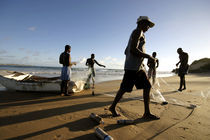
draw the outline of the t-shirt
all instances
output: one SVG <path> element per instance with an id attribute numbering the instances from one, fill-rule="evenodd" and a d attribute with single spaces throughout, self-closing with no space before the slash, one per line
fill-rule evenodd
<path id="1" fill-rule="evenodd" d="M 145 42 L 145 38 L 143 33 L 144 32 L 138 29 L 135 29 L 132 33 L 131 35 L 127 46 L 125 52 L 126 57 L 125 62 L 124 69 L 127 70 L 134 70 L 139 71 L 137 70 L 141 69 L 141 66 L 144 58 L 143 57 L 133 53 L 129 50 L 131 50 L 131 47 L 136 47 L 134 48 L 138 47 L 138 49 L 139 49 L 143 52 L 145 52 L 145 50 L 144 46 L 146 41 Z M 136 45 L 134 46 L 131 45 Z"/>

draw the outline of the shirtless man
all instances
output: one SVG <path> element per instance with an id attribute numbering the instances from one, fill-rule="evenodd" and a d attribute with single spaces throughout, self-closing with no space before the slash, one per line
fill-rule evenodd
<path id="1" fill-rule="evenodd" d="M 69 80 L 70 82 L 71 76 L 70 78 L 71 74 L 71 67 L 72 65 L 76 65 L 76 62 L 72 62 L 71 59 L 70 53 L 71 51 L 71 47 L 70 45 L 66 45 L 65 47 L 65 51 L 64 52 L 60 54 L 59 62 L 63 65 L 61 72 L 61 81 L 62 79 L 61 86 L 61 96 L 65 96 L 63 95 L 67 96 L 69 95 L 68 90 Z"/>
<path id="2" fill-rule="evenodd" d="M 189 66 L 188 63 L 188 54 L 181 49 L 183 48 L 178 48 L 177 51 L 178 55 L 179 53 L 179 57 L 180 61 L 175 65 L 178 66 L 180 64 L 178 72 L 178 76 L 180 77 L 180 86 L 178 90 L 179 91 L 185 90 L 186 88 L 185 75 L 187 74 Z M 181 87 L 184 86 L 183 88 Z"/>
<path id="3" fill-rule="evenodd" d="M 156 52 L 153 52 L 152 55 L 153 58 L 155 58 L 155 63 L 154 61 L 150 61 L 148 58 L 147 66 L 149 67 L 148 74 L 148 75 L 149 80 L 152 76 L 152 80 L 153 86 L 155 84 L 156 80 L 156 67 L 157 69 L 159 65 L 159 61 L 156 57 Z"/>
<path id="4" fill-rule="evenodd" d="M 95 73 L 94 64 L 96 63 L 98 66 L 106 68 L 105 67 L 105 65 L 99 64 L 95 59 L 95 54 L 91 54 L 91 58 L 88 58 L 86 62 L 86 66 L 88 66 L 88 70 L 89 72 L 88 77 L 86 83 L 86 88 L 90 88 L 89 86 L 90 84 L 90 80 L 92 76 L 93 87 L 94 89 L 95 79 Z"/>

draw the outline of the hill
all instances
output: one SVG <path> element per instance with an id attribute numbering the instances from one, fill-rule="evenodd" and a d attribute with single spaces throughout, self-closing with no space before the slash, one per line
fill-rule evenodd
<path id="1" fill-rule="evenodd" d="M 197 73 L 206 72 L 210 72 L 210 58 L 203 58 L 199 60 L 195 60 L 190 66 L 189 71 L 191 73 Z"/>
<path id="2" fill-rule="evenodd" d="M 203 59 L 193 61 L 191 65 L 189 67 L 189 73 L 199 73 L 206 72 L 210 72 L 210 58 L 201 58 Z M 177 73 L 178 73 L 178 69 L 173 69 L 172 72 Z"/>

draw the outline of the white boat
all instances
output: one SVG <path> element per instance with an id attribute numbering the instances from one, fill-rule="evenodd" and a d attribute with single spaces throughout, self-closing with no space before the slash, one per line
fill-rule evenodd
<path id="1" fill-rule="evenodd" d="M 24 91 L 43 92 L 59 92 L 60 90 L 60 85 L 61 81 L 59 77 L 45 78 L 47 77 L 32 76 L 34 75 L 19 72 L 15 72 L 5 71 L 4 74 L 0 75 L 0 84 L 10 90 L 20 91 Z M 69 92 L 79 92 L 83 90 L 85 82 L 83 81 L 70 81 L 69 84 Z"/>

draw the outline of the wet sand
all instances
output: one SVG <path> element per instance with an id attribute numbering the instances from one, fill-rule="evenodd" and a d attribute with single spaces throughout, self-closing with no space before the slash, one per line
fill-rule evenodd
<path id="1" fill-rule="evenodd" d="M 0 139 L 7 139 L 54 140 L 67 140 L 71 139 L 80 140 L 93 140 L 97 139 L 94 132 L 96 127 L 101 127 L 116 140 L 126 140 L 153 139 L 157 140 L 168 139 L 209 139 L 210 135 L 210 74 L 204 74 L 200 75 L 186 75 L 187 89 L 182 92 L 178 92 L 179 82 L 178 76 L 162 78 L 158 78 L 159 84 L 161 86 L 156 85 L 154 89 L 158 89 L 169 103 L 170 104 L 162 105 L 154 100 L 152 100 L 150 105 L 152 113 L 160 116 L 160 120 L 154 120 L 152 121 L 141 119 L 144 109 L 142 97 L 142 90 L 135 90 L 131 93 L 126 93 L 125 95 L 118 105 L 117 110 L 122 116 L 113 118 L 108 110 L 120 85 L 120 81 L 110 81 L 97 84 L 95 90 L 95 96 L 92 96 L 92 90 L 86 90 L 71 96 L 66 96 L 62 97 L 58 94 L 52 93 L 34 93 L 7 91 L 1 87 L 0 96 Z M 90 113 L 95 113 L 101 116 L 105 123 L 103 124 L 98 124 L 89 118 Z M 119 125 L 115 122 L 120 119 L 131 119 L 135 120 L 135 124 L 131 125 Z"/>

